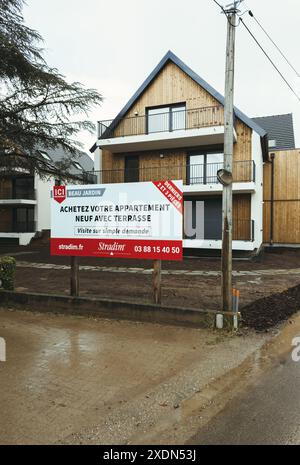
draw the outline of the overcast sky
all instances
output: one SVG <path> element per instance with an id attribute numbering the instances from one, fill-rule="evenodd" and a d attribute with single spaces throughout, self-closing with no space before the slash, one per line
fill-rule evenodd
<path id="1" fill-rule="evenodd" d="M 27 0 L 27 6 L 24 11 L 26 23 L 41 33 L 45 41 L 45 55 L 49 65 L 56 67 L 68 80 L 79 81 L 89 87 L 96 88 L 104 97 L 103 105 L 89 115 L 93 121 L 113 118 L 120 110 L 169 49 L 220 92 L 224 95 L 224 83 L 226 22 L 217 5 L 211 0 L 39 0 Z M 241 24 L 237 29 L 236 50 L 235 104 L 250 117 L 293 112 L 297 147 L 300 147 L 300 103 L 280 78 Z M 241 6 L 242 12 L 250 8 L 265 28 L 284 51 L 300 74 L 299 36 L 300 0 L 245 0 Z M 295 75 L 249 15 L 245 14 L 243 18 L 294 88 L 300 95 L 300 79 Z M 84 133 L 80 136 L 86 151 L 93 145 L 96 136 Z M 219 0 L 224 5 L 231 0 Z"/>

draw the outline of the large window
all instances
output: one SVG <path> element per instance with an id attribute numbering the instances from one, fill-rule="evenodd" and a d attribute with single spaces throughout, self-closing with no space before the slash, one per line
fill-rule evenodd
<path id="1" fill-rule="evenodd" d="M 186 125 L 186 109 L 185 104 L 176 104 L 176 105 L 157 107 L 148 108 L 147 113 L 147 129 L 148 133 L 164 132 L 185 129 Z"/>
<path id="2" fill-rule="evenodd" d="M 218 182 L 217 177 L 217 171 L 223 167 L 223 163 L 224 157 L 223 152 L 204 152 L 202 153 L 194 153 L 189 155 L 188 161 L 187 174 L 187 178 L 188 184 L 209 184 Z"/>
<path id="3" fill-rule="evenodd" d="M 35 230 L 34 215 L 34 208 L 32 207 L 18 207 L 13 210 L 13 232 L 34 232 Z"/>
<path id="4" fill-rule="evenodd" d="M 35 194 L 34 193 L 34 178 L 31 176 L 27 176 L 25 177 L 17 177 L 12 180 L 13 186 L 13 198 L 18 199 L 34 199 Z"/>
<path id="5" fill-rule="evenodd" d="M 186 239 L 207 240 L 220 240 L 222 237 L 222 198 L 213 196 L 205 197 L 192 196 L 190 197 L 185 197 L 184 206 L 184 233 Z"/>

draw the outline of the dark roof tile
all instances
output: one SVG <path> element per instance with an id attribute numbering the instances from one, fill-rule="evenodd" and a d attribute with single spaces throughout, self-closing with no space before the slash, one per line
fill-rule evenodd
<path id="1" fill-rule="evenodd" d="M 276 141 L 274 146 L 269 145 L 269 150 L 280 150 L 295 149 L 295 141 L 293 123 L 293 119 L 292 114 L 284 114 L 282 115 L 276 115 L 252 118 L 253 121 L 260 126 L 268 133 L 269 144 L 272 141 Z"/>

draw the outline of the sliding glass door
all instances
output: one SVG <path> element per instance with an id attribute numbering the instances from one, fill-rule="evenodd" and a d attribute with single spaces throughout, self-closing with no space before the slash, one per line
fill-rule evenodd
<path id="1" fill-rule="evenodd" d="M 150 133 L 164 132 L 172 131 L 181 130 L 186 128 L 186 109 L 185 104 L 176 105 L 157 107 L 148 108 L 147 113 L 147 131 L 150 135 Z"/>
<path id="2" fill-rule="evenodd" d="M 217 177 L 217 171 L 223 167 L 223 159 L 224 157 L 222 152 L 208 152 L 206 153 L 193 153 L 188 156 L 187 177 L 187 183 L 191 185 L 194 184 L 214 184 L 218 182 Z"/>

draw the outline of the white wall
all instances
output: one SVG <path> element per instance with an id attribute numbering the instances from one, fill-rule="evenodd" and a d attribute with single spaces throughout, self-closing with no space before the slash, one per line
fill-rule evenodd
<path id="1" fill-rule="evenodd" d="M 261 139 L 259 135 L 253 130 L 252 137 L 252 159 L 254 160 L 256 168 L 255 186 L 256 186 L 255 192 L 251 196 L 251 217 L 254 221 L 254 248 L 258 249 L 262 245 L 263 239 L 263 163 L 261 143 Z"/>
<path id="2" fill-rule="evenodd" d="M 102 149 L 101 149 L 98 147 L 97 147 L 94 153 L 94 169 L 96 173 L 97 179 L 97 183 L 101 184 L 102 182 L 102 177 L 100 172 L 102 169 Z"/>
<path id="3" fill-rule="evenodd" d="M 37 203 L 35 208 L 35 212 L 36 230 L 41 231 L 45 229 L 50 229 L 50 196 L 51 190 L 56 180 L 53 177 L 42 179 L 39 176 L 35 175 L 35 187 L 36 191 Z"/>

